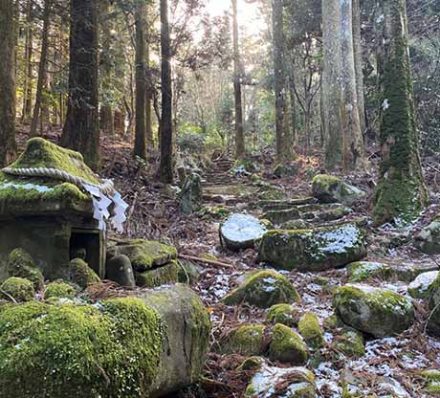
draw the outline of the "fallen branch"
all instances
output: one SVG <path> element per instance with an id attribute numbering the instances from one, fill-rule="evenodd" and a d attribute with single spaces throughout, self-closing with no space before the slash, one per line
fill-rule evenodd
<path id="1" fill-rule="evenodd" d="M 202 258 L 187 255 L 179 254 L 179 258 L 181 259 L 198 262 L 226 268 L 234 268 L 233 264 L 228 264 L 223 262 Z"/>

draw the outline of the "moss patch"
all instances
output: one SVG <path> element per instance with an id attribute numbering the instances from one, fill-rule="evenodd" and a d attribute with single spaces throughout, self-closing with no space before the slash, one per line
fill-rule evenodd
<path id="1" fill-rule="evenodd" d="M 265 326 L 257 324 L 249 324 L 247 325 L 243 325 L 231 331 L 221 343 L 220 349 L 222 353 L 229 354 L 254 355 L 261 355 L 264 351 L 264 338 Z"/>
<path id="2" fill-rule="evenodd" d="M 223 298 L 223 302 L 228 305 L 236 305 L 244 302 L 262 308 L 268 308 L 275 304 L 286 303 L 299 302 L 300 298 L 295 288 L 286 277 L 273 270 L 265 270 L 252 273 L 246 278 L 242 285 L 232 291 Z"/>
<path id="3" fill-rule="evenodd" d="M 162 349 L 161 326 L 157 313 L 136 299 L 116 299 L 103 302 L 101 306 L 78 306 L 70 305 L 54 306 L 36 302 L 19 305 L 4 306 L 0 312 L 0 372 L 3 376 L 0 380 L 0 395 L 13 398 L 50 397 L 119 396 L 142 397 L 148 395 L 148 391 L 156 375 L 160 354 Z"/>
<path id="4" fill-rule="evenodd" d="M 333 349 L 347 356 L 352 357 L 362 357 L 365 353 L 365 347 L 363 335 L 359 332 L 353 329 L 346 328 L 342 328 L 336 334 L 334 340 L 332 344 Z"/>
<path id="5" fill-rule="evenodd" d="M 31 256 L 27 252 L 19 248 L 12 251 L 9 255 L 7 261 L 7 273 L 11 276 L 23 278 L 30 280 L 33 284 L 35 289 L 37 290 L 41 289 L 44 283 L 44 278 L 42 273 L 36 266 Z"/>
<path id="6" fill-rule="evenodd" d="M 62 281 L 56 281 L 48 284 L 44 292 L 44 299 L 47 300 L 53 298 L 64 298 L 71 299 L 75 297 L 76 291 L 74 287 L 69 284 Z"/>
<path id="7" fill-rule="evenodd" d="M 147 287 L 152 288 L 157 287 L 168 284 L 173 284 L 179 282 L 179 274 L 181 270 L 180 264 L 176 261 L 172 261 L 172 262 L 168 264 L 155 269 L 148 270 L 140 273 L 138 272 L 135 273 L 136 284 L 141 287 Z"/>
<path id="8" fill-rule="evenodd" d="M 318 317 L 314 313 L 310 313 L 310 312 L 303 315 L 299 321 L 298 326 L 299 332 L 309 346 L 314 349 L 318 349 L 322 347 L 325 343 L 322 329 L 319 323 Z"/>
<path id="9" fill-rule="evenodd" d="M 35 297 L 35 292 L 34 287 L 32 282 L 26 279 L 22 278 L 15 277 L 11 277 L 4 281 L 1 286 L 1 296 L 6 299 L 11 299 L 11 297 L 18 302 L 24 302 L 33 300 Z"/>
<path id="10" fill-rule="evenodd" d="M 287 326 L 292 327 L 297 325 L 300 318 L 300 310 L 289 304 L 276 304 L 268 310 L 266 318 L 269 323 L 275 324 L 279 323 Z"/>
<path id="11" fill-rule="evenodd" d="M 70 280 L 82 288 L 85 289 L 90 285 L 101 282 L 101 280 L 92 268 L 89 267 L 87 263 L 83 260 L 79 258 L 74 258 L 76 259 L 71 260 L 69 265 L 70 269 Z"/>
<path id="12" fill-rule="evenodd" d="M 307 347 L 301 337 L 289 327 L 281 324 L 276 324 L 272 330 L 272 340 L 269 349 L 269 356 L 271 360 L 289 363 L 296 365 L 302 365 L 307 361 L 308 357 Z"/>

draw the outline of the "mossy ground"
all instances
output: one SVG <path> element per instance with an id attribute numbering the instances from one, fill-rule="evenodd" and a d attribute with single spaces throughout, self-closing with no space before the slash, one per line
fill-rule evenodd
<path id="1" fill-rule="evenodd" d="M 68 283 L 61 281 L 56 281 L 48 284 L 44 292 L 44 299 L 47 300 L 53 298 L 65 298 L 70 299 L 74 298 L 76 293 L 76 289 Z"/>
<path id="2" fill-rule="evenodd" d="M 3 299 L 12 300 L 19 302 L 24 302 L 33 300 L 35 297 L 35 292 L 34 287 L 32 282 L 26 279 L 22 278 L 14 277 L 6 279 L 1 285 L 0 290 L 1 295 Z"/>
<path id="3" fill-rule="evenodd" d="M 21 305 L 11 305 L 3 306 L 0 311 L 0 372 L 3 376 L 0 380 L 0 395 L 13 398 L 54 397 L 143 397 L 148 395 L 148 391 L 156 375 L 160 354 L 162 350 L 162 326 L 157 313 L 137 299 L 128 298 L 103 301 L 99 306 L 50 305 L 37 302 L 32 302 Z"/>

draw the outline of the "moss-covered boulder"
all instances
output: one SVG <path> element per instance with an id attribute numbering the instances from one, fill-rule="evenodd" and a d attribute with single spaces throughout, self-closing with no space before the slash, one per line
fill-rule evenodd
<path id="1" fill-rule="evenodd" d="M 296 367 L 282 368 L 272 367 L 265 365 L 254 375 L 245 392 L 244 398 L 273 398 L 277 397 L 294 398 L 317 398 L 315 379 L 313 373 L 303 367 Z"/>
<path id="2" fill-rule="evenodd" d="M 319 320 L 316 314 L 309 312 L 301 317 L 298 324 L 298 330 L 300 334 L 304 339 L 308 346 L 315 350 L 321 348 L 325 342 L 324 337 L 324 333 L 319 323 Z"/>
<path id="3" fill-rule="evenodd" d="M 136 272 L 135 274 L 136 284 L 141 287 L 146 287 L 151 288 L 169 284 L 174 284 L 179 282 L 179 274 L 181 270 L 180 264 L 176 261 L 171 261 L 170 263 L 160 267 L 142 272 Z"/>
<path id="4" fill-rule="evenodd" d="M 245 359 L 238 368 L 238 370 L 242 371 L 259 370 L 264 364 L 264 358 L 263 358 L 259 356 L 252 356 Z"/>
<path id="5" fill-rule="evenodd" d="M 367 280 L 377 278 L 381 279 L 386 280 L 393 276 L 393 270 L 386 264 L 375 262 L 360 261 L 352 263 L 347 266 L 348 280 L 349 282 L 354 283 L 363 282 Z"/>
<path id="6" fill-rule="evenodd" d="M 295 365 L 302 365 L 306 363 L 308 358 L 308 354 L 307 347 L 302 337 L 290 328 L 282 324 L 276 324 L 272 329 L 272 337 L 269 349 L 269 358 L 273 361 L 277 361 L 285 363 L 289 363 Z"/>
<path id="7" fill-rule="evenodd" d="M 223 298 L 223 302 L 227 305 L 237 305 L 244 302 L 262 308 L 268 308 L 275 304 L 299 302 L 300 298 L 295 288 L 287 278 L 274 270 L 263 270 L 250 273 L 245 279 L 242 285 L 233 290 Z"/>
<path id="8" fill-rule="evenodd" d="M 119 255 L 126 255 L 130 260 L 134 270 L 137 272 L 143 272 L 164 265 L 177 258 L 177 251 L 175 247 L 158 242 L 139 239 L 137 240 L 132 240 L 112 242 L 107 250 L 107 257 L 110 258 Z"/>
<path id="9" fill-rule="evenodd" d="M 35 264 L 33 258 L 24 250 L 19 248 L 12 251 L 9 255 L 7 260 L 6 269 L 6 275 L 13 277 L 25 278 L 29 280 L 33 283 L 35 290 L 40 290 L 43 286 L 44 282 L 44 278 L 42 273 L 39 268 Z"/>
<path id="10" fill-rule="evenodd" d="M 354 329 L 346 327 L 342 327 L 334 331 L 334 338 L 331 346 L 333 350 L 344 355 L 348 357 L 359 358 L 365 355 L 365 345 L 364 338 L 362 333 Z"/>
<path id="11" fill-rule="evenodd" d="M 220 225 L 219 233 L 222 246 L 223 246 L 231 250 L 240 250 L 254 247 L 255 243 L 260 240 L 267 231 L 266 227 L 263 222 L 250 215 L 244 214 L 233 214 L 228 217 L 226 221 Z"/>
<path id="12" fill-rule="evenodd" d="M 291 163 L 281 163 L 275 166 L 273 173 L 275 177 L 280 178 L 288 177 L 292 177 L 298 174 L 300 168 L 299 164 L 294 162 L 289 162 Z"/>
<path id="13" fill-rule="evenodd" d="M 365 196 L 365 192 L 345 182 L 341 179 L 337 177 L 329 175 L 322 174 L 314 177 L 312 181 L 312 190 L 313 196 L 323 203 L 335 203 L 337 202 L 347 204 L 351 204 Z"/>
<path id="14" fill-rule="evenodd" d="M 199 300 L 187 291 L 175 291 L 171 301 L 160 297 L 161 307 L 157 308 L 143 298 L 122 298 L 105 300 L 96 305 L 77 305 L 71 304 L 53 305 L 38 302 L 1 306 L 0 313 L 0 396 L 15 398 L 54 397 L 95 397 L 99 396 L 156 397 L 171 393 L 197 380 L 209 337 L 209 319 Z M 157 299 L 159 293 L 151 293 L 149 300 Z M 185 330 L 182 319 L 188 320 Z M 170 311 L 175 315 L 174 320 L 170 315 Z M 176 374 L 176 367 L 181 370 Z"/>
<path id="15" fill-rule="evenodd" d="M 364 239 L 364 235 L 360 228 L 354 223 L 347 223 L 339 225 L 306 230 L 273 230 L 265 234 L 259 248 L 259 260 L 270 264 L 281 269 L 291 270 L 296 269 L 302 271 L 320 271 L 342 266 L 352 262 L 360 260 L 366 256 L 366 247 Z"/>
<path id="16" fill-rule="evenodd" d="M 342 320 L 346 324 L 358 330 L 372 335 L 378 338 L 397 335 L 408 329 L 414 323 L 414 309 L 411 300 L 388 289 L 376 288 L 365 285 L 347 285 L 336 289 L 333 300 L 333 304 L 336 313 Z"/>
<path id="17" fill-rule="evenodd" d="M 267 313 L 266 318 L 269 323 L 276 324 L 283 324 L 287 326 L 292 327 L 297 325 L 301 316 L 301 311 L 296 307 L 294 305 L 282 303 L 283 304 L 277 304 L 269 308 Z"/>
<path id="18" fill-rule="evenodd" d="M 422 299 L 429 299 L 431 296 L 435 287 L 435 281 L 439 278 L 440 272 L 438 271 L 431 271 L 429 272 L 423 273 L 417 276 L 417 278 L 413 281 L 412 281 L 408 287 L 408 292 L 413 298 Z"/>
<path id="19" fill-rule="evenodd" d="M 76 293 L 76 289 L 71 285 L 65 282 L 61 281 L 55 281 L 48 284 L 44 292 L 44 300 L 55 299 L 60 298 L 73 299 Z"/>
<path id="20" fill-rule="evenodd" d="M 416 242 L 418 247 L 425 253 L 433 255 L 434 254 L 440 254 L 440 216 L 434 220 L 420 232 L 416 238 Z"/>
<path id="21" fill-rule="evenodd" d="M 19 302 L 25 302 L 33 300 L 35 297 L 35 292 L 34 287 L 32 282 L 26 279 L 17 277 L 10 277 L 4 281 L 1 285 L 0 290 L 1 295 L 3 299 L 12 300 Z"/>
<path id="22" fill-rule="evenodd" d="M 220 352 L 224 354 L 237 354 L 249 356 L 263 354 L 265 350 L 264 342 L 266 326 L 259 324 L 246 324 L 233 329 L 224 337 L 220 343 Z"/>
<path id="23" fill-rule="evenodd" d="M 102 281 L 92 268 L 89 267 L 87 263 L 83 260 L 79 258 L 75 258 L 70 261 L 69 267 L 69 271 L 70 281 L 77 285 L 83 289 L 86 289 L 89 285 L 96 284 Z"/>
<path id="24" fill-rule="evenodd" d="M 182 185 L 182 189 L 179 195 L 180 205 L 180 209 L 182 213 L 187 215 L 197 211 L 201 209 L 203 196 L 202 189 L 202 181 L 200 175 L 196 173 L 192 173 L 185 178 Z"/>

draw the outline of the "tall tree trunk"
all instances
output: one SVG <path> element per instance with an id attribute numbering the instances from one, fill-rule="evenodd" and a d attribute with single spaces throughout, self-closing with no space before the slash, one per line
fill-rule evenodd
<path id="1" fill-rule="evenodd" d="M 355 63 L 357 98 L 361 130 L 364 136 L 366 129 L 366 124 L 365 104 L 364 87 L 363 64 L 363 56 L 361 34 L 361 21 L 360 0 L 353 0 L 353 40 Z"/>
<path id="2" fill-rule="evenodd" d="M 174 156 L 173 133 L 172 90 L 171 65 L 171 54 L 170 31 L 168 16 L 168 0 L 160 0 L 161 32 L 161 69 L 162 111 L 161 118 L 160 141 L 161 159 L 158 173 L 161 181 L 165 183 L 172 183 L 174 178 Z"/>
<path id="3" fill-rule="evenodd" d="M 16 103 L 15 84 L 15 56 L 16 34 L 16 20 L 14 0 L 0 0 L 0 94 L 0 167 L 5 166 L 13 160 L 16 151 L 15 132 L 15 107 Z"/>
<path id="4" fill-rule="evenodd" d="M 150 66 L 150 50 L 151 34 L 150 23 L 151 5 L 147 4 L 147 18 L 146 22 L 147 24 L 145 38 L 145 62 L 146 94 L 145 104 L 146 110 L 145 117 L 146 139 L 147 150 L 154 148 L 154 143 L 152 121 L 152 112 L 153 90 L 154 90 Z"/>
<path id="5" fill-rule="evenodd" d="M 427 203 L 427 193 L 423 178 L 419 150 L 419 138 L 417 130 L 408 43 L 408 33 L 406 7 L 406 0 L 384 0 L 379 14 L 384 16 L 383 20 L 379 19 L 383 33 L 381 51 L 382 73 L 380 80 L 383 89 L 382 98 L 382 109 L 380 135 L 382 157 L 380 171 L 380 177 L 375 194 L 374 218 L 377 224 L 391 221 L 406 222 L 414 220 Z"/>
<path id="6" fill-rule="evenodd" d="M 346 170 L 361 169 L 365 167 L 365 159 L 362 133 L 360 123 L 357 95 L 353 42 L 352 9 L 352 0 L 323 0 L 322 4 L 324 17 L 323 30 L 324 52 L 323 95 L 324 134 L 326 138 L 326 165 L 328 169 L 333 170 L 339 168 Z"/>
<path id="7" fill-rule="evenodd" d="M 283 49 L 284 45 L 283 22 L 283 0 L 272 0 L 272 12 L 273 46 L 274 81 L 275 97 L 276 136 L 276 149 L 278 161 L 283 161 L 285 150 L 285 144 L 283 140 L 285 133 L 285 126 L 284 124 L 286 108 L 285 88 L 284 53 Z"/>
<path id="8" fill-rule="evenodd" d="M 69 69 L 69 96 L 66 120 L 61 142 L 65 146 L 81 152 L 89 165 L 95 169 L 99 167 L 99 123 L 98 100 L 98 37 L 97 2 L 86 0 L 71 0 L 70 58 Z"/>
<path id="9" fill-rule="evenodd" d="M 52 4 L 52 0 L 45 0 L 44 5 L 43 23 L 42 40 L 41 50 L 38 74 L 37 88 L 36 93 L 36 97 L 32 119 L 30 133 L 31 136 L 36 136 L 37 134 L 38 123 L 41 118 L 41 109 L 43 93 L 44 84 L 46 81 L 46 76 L 47 72 L 46 69 L 47 65 L 48 49 L 49 28 L 50 22 L 50 17 Z"/>
<path id="10" fill-rule="evenodd" d="M 28 123 L 31 116 L 32 108 L 32 92 L 33 70 L 32 60 L 33 54 L 33 29 L 32 25 L 33 21 L 33 0 L 28 0 L 26 7 L 26 17 L 25 40 L 25 52 L 24 56 L 25 66 L 25 77 L 23 93 L 23 106 L 21 118 L 22 123 Z"/>
<path id="11" fill-rule="evenodd" d="M 241 64 L 239 46 L 238 12 L 237 9 L 237 0 L 232 0 L 233 20 L 233 47 L 234 69 L 234 88 L 235 110 L 235 155 L 237 159 L 242 158 L 245 154 L 244 130 L 243 123 L 242 89 L 241 82 Z"/>
<path id="12" fill-rule="evenodd" d="M 135 81 L 136 88 L 135 99 L 135 136 L 134 155 L 146 160 L 146 89 L 145 52 L 145 46 L 146 42 L 145 37 L 146 21 L 145 23 L 146 9 L 146 4 L 141 1 L 135 4 L 135 32 L 136 36 L 135 45 L 135 62 L 136 66 Z"/>

